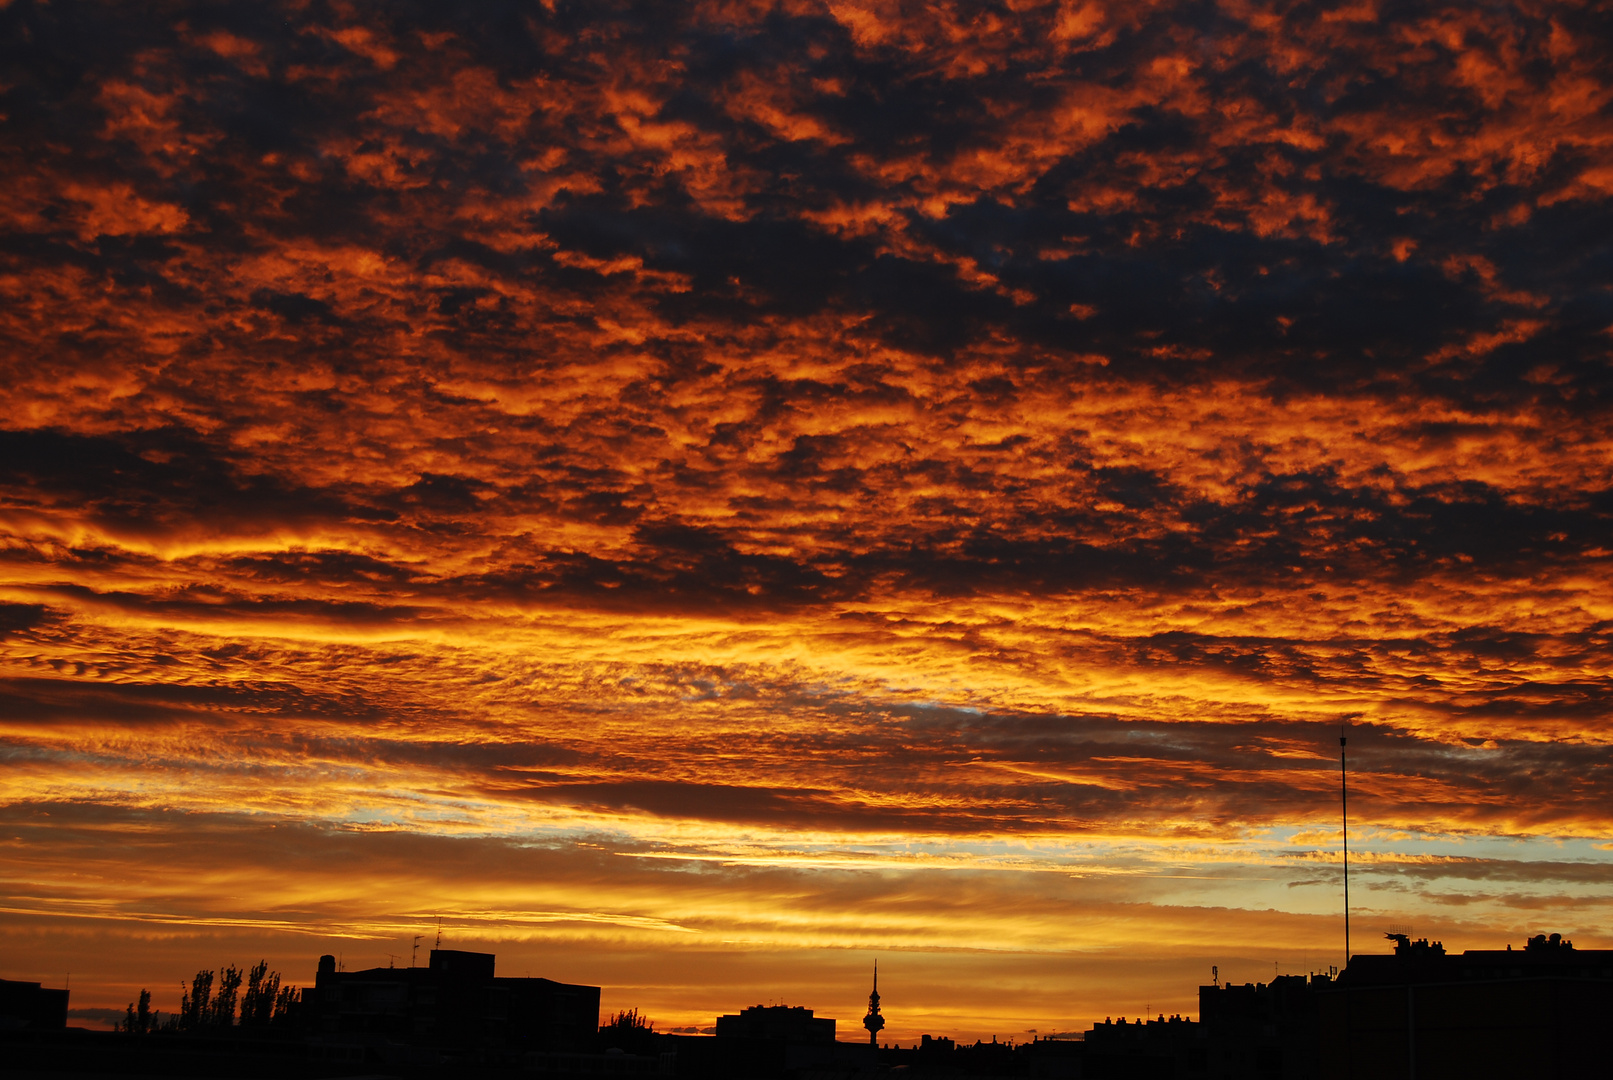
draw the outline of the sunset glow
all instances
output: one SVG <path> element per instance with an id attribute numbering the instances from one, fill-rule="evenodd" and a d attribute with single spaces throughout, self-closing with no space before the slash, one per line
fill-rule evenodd
<path id="1" fill-rule="evenodd" d="M 326 951 L 354 969 L 409 956 L 416 934 L 499 954 L 499 971 L 602 985 L 604 1010 L 639 1007 L 666 1031 L 764 1000 L 804 1005 L 855 1029 L 877 956 L 889 1041 L 1075 1031 L 1107 1015 L 1190 1012 L 1213 963 L 1236 983 L 1343 964 L 1338 735 L 1349 734 L 1355 948 L 1407 925 L 1460 951 L 1559 930 L 1583 947 L 1613 948 L 1613 98 L 1606 5 L 1033 3 L 695 3 L 684 5 L 117 5 L 2 3 L 0 254 L 0 788 L 5 978 L 71 982 L 84 1025 L 148 987 L 165 1011 L 197 968 L 264 958 L 299 984 Z"/>

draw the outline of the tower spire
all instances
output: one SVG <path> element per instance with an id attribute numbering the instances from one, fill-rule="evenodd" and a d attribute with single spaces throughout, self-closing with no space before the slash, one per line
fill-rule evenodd
<path id="1" fill-rule="evenodd" d="M 869 1005 L 868 1012 L 864 1018 L 863 1025 L 869 1030 L 871 1046 L 878 1047 L 878 1033 L 884 1027 L 886 1022 L 880 1011 L 880 996 L 877 989 L 877 958 L 874 965 L 873 989 L 869 997 Z"/>
<path id="2" fill-rule="evenodd" d="M 1350 960 L 1350 924 L 1348 840 L 1346 735 L 1347 721 L 1341 725 L 1339 741 L 1341 769 L 1341 817 L 1343 862 L 1345 963 L 1347 967 Z"/>

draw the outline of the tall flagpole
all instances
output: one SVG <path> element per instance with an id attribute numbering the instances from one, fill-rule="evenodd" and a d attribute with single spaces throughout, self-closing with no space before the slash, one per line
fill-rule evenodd
<path id="1" fill-rule="evenodd" d="M 1349 925 L 1350 909 L 1349 900 L 1348 853 L 1347 775 L 1346 752 L 1346 738 L 1342 733 L 1339 739 L 1341 768 L 1341 812 L 1343 831 L 1344 906 L 1344 923 L 1346 944 L 1345 963 L 1347 967 L 1350 957 L 1350 929 Z"/>

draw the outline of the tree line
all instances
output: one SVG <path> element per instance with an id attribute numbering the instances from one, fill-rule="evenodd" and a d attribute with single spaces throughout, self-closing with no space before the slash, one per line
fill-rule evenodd
<path id="1" fill-rule="evenodd" d="M 605 1047 L 619 1049 L 629 1053 L 652 1054 L 656 1052 L 654 1023 L 635 1008 L 612 1015 L 599 1029 L 600 1040 Z"/>
<path id="2" fill-rule="evenodd" d="M 164 1018 L 150 1008 L 151 993 L 143 987 L 136 1002 L 129 1003 L 121 1030 L 133 1034 L 206 1031 L 237 1027 L 264 1030 L 285 1024 L 300 997 L 298 987 L 282 986 L 280 972 L 268 970 L 266 961 L 261 961 L 244 973 L 232 964 L 216 972 L 206 969 L 197 972 L 188 987 L 181 983 L 182 996 L 179 1012 Z"/>

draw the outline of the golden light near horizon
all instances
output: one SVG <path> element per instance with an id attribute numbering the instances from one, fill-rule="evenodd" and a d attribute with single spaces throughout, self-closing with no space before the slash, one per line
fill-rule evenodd
<path id="1" fill-rule="evenodd" d="M 210 965 L 270 955 L 293 983 L 326 951 L 382 963 L 437 919 L 511 969 L 604 986 L 605 1008 L 644 1007 L 665 1026 L 696 1027 L 753 1000 L 791 999 L 853 1024 L 877 952 L 891 1040 L 1066 1030 L 1155 1002 L 1186 1013 L 1210 965 L 1250 978 L 1341 963 L 1337 731 L 1351 727 L 1355 919 L 1487 948 L 1553 928 L 1589 947 L 1609 941 L 1613 668 L 1612 310 L 1604 284 L 1613 156 L 1603 16 L 1594 4 L 1312 9 L 1280 5 L 740 3 L 645 12 L 556 4 L 518 13 L 174 6 L 155 18 L 91 6 L 13 2 L 0 15 L 19 60 L 0 88 L 0 130 L 17 168 L 0 181 L 0 336 L 6 407 L 0 422 L 0 903 L 12 932 L 3 978 L 72 978 L 82 1023 Z"/>

